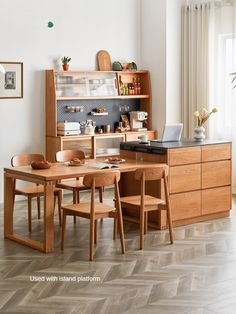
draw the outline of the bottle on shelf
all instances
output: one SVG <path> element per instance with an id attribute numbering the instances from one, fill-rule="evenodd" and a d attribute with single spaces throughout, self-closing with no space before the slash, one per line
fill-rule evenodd
<path id="1" fill-rule="evenodd" d="M 141 87 L 140 78 L 137 78 L 137 95 L 140 95 L 141 93 Z"/>

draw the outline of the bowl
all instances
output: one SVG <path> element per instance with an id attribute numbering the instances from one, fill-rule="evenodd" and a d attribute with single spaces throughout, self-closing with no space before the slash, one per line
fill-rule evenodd
<path id="1" fill-rule="evenodd" d="M 44 160 L 42 161 L 34 161 L 31 163 L 31 167 L 34 169 L 40 170 L 41 169 L 48 169 L 52 166 L 51 165 L 48 161 Z"/>

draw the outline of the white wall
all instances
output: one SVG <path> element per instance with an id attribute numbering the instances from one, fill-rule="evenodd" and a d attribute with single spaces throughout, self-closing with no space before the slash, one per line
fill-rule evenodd
<path id="1" fill-rule="evenodd" d="M 165 123 L 181 122 L 181 6 L 185 0 L 141 0 L 141 59 L 143 68 L 148 68 L 151 73 L 152 94 L 153 114 L 153 126 L 161 134 Z"/>
<path id="2" fill-rule="evenodd" d="M 166 1 L 160 0 L 141 0 L 141 56 L 142 68 L 150 70 L 152 94 L 153 128 L 161 132 L 166 119 Z"/>
<path id="3" fill-rule="evenodd" d="M 166 21 L 166 60 L 167 58 L 166 67 L 166 80 L 167 84 L 166 95 L 166 123 L 174 123 L 181 122 L 181 8 L 185 1 L 185 0 L 167 0 Z"/>
<path id="4" fill-rule="evenodd" d="M 72 56 L 71 68 L 91 70 L 95 69 L 95 56 L 98 50 L 104 49 L 109 51 L 113 61 L 123 59 L 132 60 L 140 64 L 140 28 L 139 0 L 70 0 L 66 1 L 58 0 L 42 0 L 38 1 L 26 0 L 14 0 L 8 1 L 0 0 L 0 61 L 24 61 L 24 98 L 19 100 L 0 100 L 0 143 L 1 147 L 0 162 L 0 173 L 3 174 L 3 167 L 9 165 L 11 156 L 18 153 L 33 152 L 44 152 L 45 141 L 44 122 L 44 100 L 45 94 L 43 69 L 53 68 L 54 60 L 64 55 Z M 3 179 L 1 175 L 0 180 L 0 204 L 3 200 Z M 51 30 L 47 26 L 47 22 L 51 20 L 56 25 Z"/>

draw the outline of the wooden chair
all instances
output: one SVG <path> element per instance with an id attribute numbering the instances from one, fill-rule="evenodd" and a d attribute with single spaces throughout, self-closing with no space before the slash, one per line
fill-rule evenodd
<path id="1" fill-rule="evenodd" d="M 83 183 L 86 187 L 91 189 L 91 202 L 75 204 L 67 205 L 62 205 L 63 213 L 62 225 L 61 236 L 61 249 L 64 249 L 65 230 L 66 224 L 66 219 L 67 215 L 75 215 L 81 217 L 86 218 L 90 220 L 90 249 L 89 260 L 92 261 L 94 254 L 94 243 L 97 244 L 97 220 L 101 218 L 109 218 L 111 217 L 118 220 L 120 233 L 120 237 L 122 250 L 122 254 L 126 253 L 125 252 L 124 233 L 121 207 L 118 182 L 120 179 L 120 175 L 119 171 L 113 171 L 109 172 L 98 172 L 100 173 L 86 175 L 84 178 Z M 109 185 L 114 185 L 115 189 L 114 188 L 116 202 L 116 206 L 110 206 L 103 203 L 95 202 L 95 189 L 99 187 L 104 187 Z"/>
<path id="2" fill-rule="evenodd" d="M 141 168 L 135 171 L 135 175 L 134 178 L 140 182 L 140 195 L 121 197 L 121 204 L 122 208 L 130 208 L 128 209 L 139 211 L 140 215 L 140 249 L 143 249 L 144 243 L 144 235 L 147 231 L 148 221 L 148 212 L 157 210 L 166 209 L 167 213 L 167 219 L 169 228 L 170 240 L 171 244 L 173 244 L 173 231 L 170 205 L 168 187 L 167 179 L 168 171 L 168 165 L 161 165 L 161 166 Z M 145 181 L 155 181 L 157 180 L 164 180 L 164 191 L 165 199 L 162 199 L 145 194 Z"/>
<path id="3" fill-rule="evenodd" d="M 22 195 L 28 198 L 28 229 L 30 233 L 32 229 L 32 198 L 37 198 L 38 219 L 40 219 L 40 197 L 45 195 L 44 194 L 44 188 L 43 186 L 38 184 L 29 186 L 29 187 L 16 188 L 16 181 L 14 182 L 15 186 L 14 197 L 15 200 L 15 195 Z M 32 161 L 41 161 L 45 159 L 43 155 L 39 154 L 25 154 L 23 155 L 16 155 L 12 157 L 11 162 L 12 167 L 21 166 L 26 166 L 30 165 Z M 61 225 L 61 210 L 62 194 L 62 190 L 57 188 L 56 187 L 54 191 L 55 199 L 56 202 L 56 196 L 58 199 L 58 207 L 59 221 L 60 227 Z"/>
<path id="4" fill-rule="evenodd" d="M 75 204 L 80 202 L 80 191 L 84 190 L 88 190 L 88 187 L 85 187 L 82 181 L 83 179 L 78 177 L 78 178 L 73 179 L 63 180 L 62 181 L 57 183 L 57 187 L 64 189 L 69 190 L 73 192 L 73 203 Z M 66 162 L 70 161 L 75 158 L 81 159 L 85 159 L 85 155 L 83 151 L 77 150 L 64 150 L 62 151 L 58 151 L 56 154 L 56 161 L 59 162 Z M 99 197 L 101 204 L 103 201 L 103 193 L 102 188 L 99 188 Z M 74 216 L 74 223 L 76 223 L 76 219 Z"/>

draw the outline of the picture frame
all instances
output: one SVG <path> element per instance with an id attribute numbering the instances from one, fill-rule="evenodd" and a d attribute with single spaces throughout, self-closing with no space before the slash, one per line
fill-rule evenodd
<path id="1" fill-rule="evenodd" d="M 2 71 L 0 71 L 0 99 L 8 99 L 23 98 L 23 62 L 1 62 L 0 60 L 0 63 Z"/>

